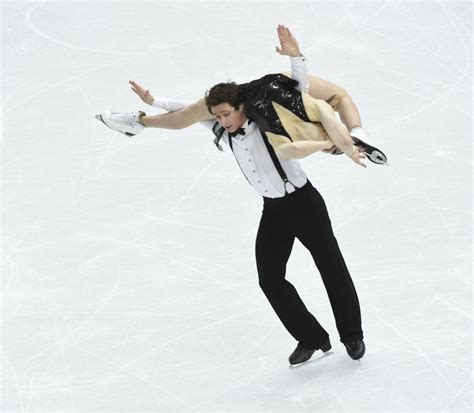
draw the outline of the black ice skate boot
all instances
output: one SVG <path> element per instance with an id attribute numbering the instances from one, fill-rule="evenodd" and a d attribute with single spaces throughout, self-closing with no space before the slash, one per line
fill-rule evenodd
<path id="1" fill-rule="evenodd" d="M 325 353 L 331 349 L 331 344 L 329 338 L 323 343 L 319 349 L 305 349 L 299 342 L 296 348 L 290 356 L 289 361 L 291 365 L 294 365 L 302 363 L 310 359 L 313 354 L 316 350 L 321 350 Z"/>
<path id="2" fill-rule="evenodd" d="M 365 345 L 363 340 L 361 339 L 357 339 L 350 342 L 351 343 L 344 344 L 346 348 L 348 355 L 354 360 L 358 360 L 364 356 L 365 352 Z"/>

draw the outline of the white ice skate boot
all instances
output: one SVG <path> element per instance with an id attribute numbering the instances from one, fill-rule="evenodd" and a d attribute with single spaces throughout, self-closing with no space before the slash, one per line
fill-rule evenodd
<path id="1" fill-rule="evenodd" d="M 355 127 L 350 130 L 350 134 L 351 136 L 359 139 L 364 141 L 369 140 L 369 134 L 367 129 L 362 127 Z"/>
<path id="2" fill-rule="evenodd" d="M 139 118 L 146 114 L 141 111 L 134 113 L 123 113 L 117 112 L 105 111 L 95 116 L 97 120 L 101 121 L 103 123 L 108 127 L 114 130 L 124 134 L 128 136 L 133 136 L 138 134 L 143 131 L 145 126 L 141 123 L 140 124 Z"/>
<path id="3" fill-rule="evenodd" d="M 381 150 L 374 146 L 370 143 L 367 129 L 360 127 L 356 127 L 351 129 L 350 134 L 352 138 L 354 145 L 360 147 L 364 152 L 369 160 L 374 163 L 384 165 L 382 164 L 388 165 L 387 158 L 385 154 Z"/>

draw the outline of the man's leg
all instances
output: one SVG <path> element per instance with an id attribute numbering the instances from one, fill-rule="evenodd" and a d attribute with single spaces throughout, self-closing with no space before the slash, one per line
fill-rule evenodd
<path id="1" fill-rule="evenodd" d="M 294 235 L 285 228 L 286 217 L 284 213 L 274 214 L 264 210 L 260 223 L 256 241 L 256 256 L 259 279 L 259 284 L 270 303 L 287 330 L 306 349 L 318 349 L 328 340 L 328 334 L 321 326 L 312 314 L 306 308 L 293 285 L 285 279 L 286 271 L 286 265 L 290 255 L 294 241 Z"/>
<path id="2" fill-rule="evenodd" d="M 341 342 L 348 344 L 354 340 L 364 338 L 361 326 L 361 319 L 359 302 L 355 288 L 332 229 L 331 223 L 324 200 L 317 190 L 311 186 L 305 197 L 301 197 L 298 213 L 294 215 L 295 225 L 297 229 L 297 237 L 310 252 L 320 273 L 330 300 Z"/>

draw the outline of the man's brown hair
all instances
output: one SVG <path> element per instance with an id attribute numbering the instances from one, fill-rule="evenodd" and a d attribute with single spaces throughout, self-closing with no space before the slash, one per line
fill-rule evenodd
<path id="1" fill-rule="evenodd" d="M 215 85 L 208 90 L 205 95 L 205 102 L 208 109 L 211 114 L 211 108 L 218 105 L 223 103 L 227 103 L 233 107 L 238 110 L 244 99 L 242 94 L 237 83 L 233 82 L 228 82 L 224 83 L 220 83 Z"/>

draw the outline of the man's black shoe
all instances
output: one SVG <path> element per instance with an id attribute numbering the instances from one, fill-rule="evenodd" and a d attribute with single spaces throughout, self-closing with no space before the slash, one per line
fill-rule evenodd
<path id="1" fill-rule="evenodd" d="M 290 356 L 289 359 L 290 364 L 293 365 L 302 363 L 310 359 L 313 354 L 317 349 L 307 349 L 303 347 L 299 342 L 296 348 Z M 329 337 L 326 342 L 322 344 L 319 349 L 325 352 L 329 351 L 331 348 Z"/>
<path id="2" fill-rule="evenodd" d="M 358 360 L 364 356 L 365 352 L 365 345 L 363 340 L 361 339 L 357 339 L 345 345 L 348 355 L 354 360 Z"/>

